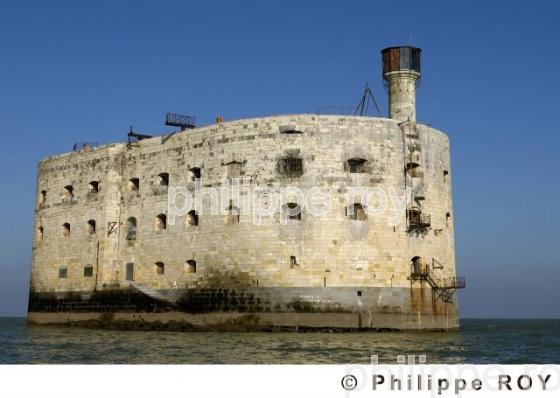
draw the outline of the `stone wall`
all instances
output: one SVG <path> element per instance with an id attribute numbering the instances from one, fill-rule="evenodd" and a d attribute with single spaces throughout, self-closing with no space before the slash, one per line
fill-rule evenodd
<path id="1" fill-rule="evenodd" d="M 222 287 L 226 286 L 259 287 L 385 287 L 408 288 L 422 284 L 410 281 L 412 257 L 419 256 L 441 279 L 455 276 L 449 146 L 446 134 L 424 125 L 400 123 L 391 119 L 341 116 L 293 115 L 232 121 L 157 137 L 130 144 L 117 144 L 50 157 L 40 162 L 37 183 L 37 200 L 33 249 L 32 292 L 85 292 L 122 283 L 126 278 L 127 263 L 133 263 L 134 282 L 157 289 Z M 290 220 L 282 226 L 279 212 L 259 225 L 253 224 L 252 215 L 241 214 L 237 223 L 222 214 L 210 215 L 210 198 L 203 199 L 203 209 L 196 225 L 185 215 L 163 230 L 157 230 L 157 214 L 167 214 L 168 195 L 159 175 L 167 172 L 170 187 L 180 186 L 194 188 L 192 168 L 200 168 L 202 187 L 219 187 L 222 178 L 238 173 L 252 185 L 279 189 L 288 185 L 307 190 L 315 186 L 327 189 L 333 197 L 327 217 L 315 217 L 304 209 L 300 220 Z M 348 187 L 379 187 L 388 193 L 388 211 L 363 221 L 349 219 L 346 199 Z M 412 230 L 406 213 L 399 214 L 400 224 L 395 226 L 388 223 L 396 214 L 389 196 L 391 188 L 401 198 L 407 186 L 413 189 L 412 196 L 421 199 L 410 204 L 420 209 L 423 217 L 430 216 L 430 226 Z M 302 159 L 303 175 L 285 176 L 279 172 L 279 160 L 290 154 Z M 366 159 L 364 173 L 350 173 L 348 159 Z M 135 240 L 130 240 L 127 222 L 133 216 L 137 222 Z M 130 179 L 139 179 L 139 192 L 131 191 Z M 98 193 L 91 192 L 91 181 L 98 181 Z M 196 272 L 190 272 L 188 260 L 196 261 Z M 65 236 L 64 223 L 70 224 L 70 236 Z M 63 189 L 72 185 L 72 199 Z M 95 234 L 87 221 L 95 219 Z M 227 203 L 220 203 L 220 210 L 225 210 Z M 157 264 L 164 263 L 163 274 Z"/>

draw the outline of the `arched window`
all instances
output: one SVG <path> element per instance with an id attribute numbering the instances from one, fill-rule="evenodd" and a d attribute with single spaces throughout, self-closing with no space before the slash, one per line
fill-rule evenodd
<path id="1" fill-rule="evenodd" d="M 292 269 L 299 268 L 299 264 L 297 260 L 296 256 L 290 256 L 290 268 Z"/>
<path id="2" fill-rule="evenodd" d="M 193 226 L 197 226 L 199 221 L 199 217 L 197 212 L 194 210 L 192 210 L 188 212 L 186 220 L 187 224 Z"/>
<path id="3" fill-rule="evenodd" d="M 298 130 L 298 127 L 294 125 L 282 125 L 284 126 L 279 126 L 279 129 L 280 133 L 285 134 L 302 134 L 304 133 L 300 130 Z"/>
<path id="4" fill-rule="evenodd" d="M 354 203 L 354 204 L 350 206 L 349 218 L 352 220 L 361 221 L 366 221 L 367 219 L 367 215 L 361 203 Z"/>
<path id="5" fill-rule="evenodd" d="M 194 260 L 187 260 L 185 264 L 185 269 L 187 273 L 196 273 L 196 261 Z"/>
<path id="6" fill-rule="evenodd" d="M 448 211 L 446 214 L 446 228 L 450 228 L 451 226 L 451 215 Z"/>
<path id="7" fill-rule="evenodd" d="M 138 192 L 139 190 L 139 185 L 140 183 L 138 178 L 131 178 L 128 183 L 128 188 L 129 192 Z"/>
<path id="8" fill-rule="evenodd" d="M 165 230 L 167 227 L 167 218 L 165 214 L 161 213 L 156 216 L 155 225 L 155 229 L 158 230 Z"/>
<path id="9" fill-rule="evenodd" d="M 406 170 L 407 174 L 411 177 L 422 177 L 423 175 L 421 166 L 419 164 L 412 162 L 410 162 L 406 164 Z"/>
<path id="10" fill-rule="evenodd" d="M 69 223 L 64 223 L 62 226 L 62 233 L 63 237 L 69 237 L 71 232 L 71 227 Z"/>
<path id="11" fill-rule="evenodd" d="M 365 173 L 366 171 L 366 164 L 367 160 L 362 158 L 353 158 L 347 160 L 348 169 L 350 173 Z"/>
<path id="12" fill-rule="evenodd" d="M 99 182 L 97 181 L 91 181 L 89 184 L 89 193 L 93 194 L 97 194 L 99 191 Z"/>
<path id="13" fill-rule="evenodd" d="M 43 239 L 44 229 L 42 226 L 39 226 L 37 230 L 37 240 L 40 241 Z"/>
<path id="14" fill-rule="evenodd" d="M 447 183 L 448 182 L 449 174 L 448 170 L 444 170 L 443 173 L 443 179 L 444 183 Z"/>
<path id="15" fill-rule="evenodd" d="M 231 200 L 229 205 L 226 209 L 228 213 L 226 216 L 225 220 L 227 224 L 239 223 L 240 216 L 240 212 L 238 207 L 234 206 Z"/>
<path id="16" fill-rule="evenodd" d="M 67 278 L 68 272 L 68 270 L 66 266 L 61 266 L 58 271 L 58 277 L 61 278 Z"/>
<path id="17" fill-rule="evenodd" d="M 156 262 L 155 264 L 156 270 L 156 274 L 160 275 L 164 275 L 165 271 L 165 266 L 163 262 Z"/>
<path id="18" fill-rule="evenodd" d="M 126 240 L 131 241 L 135 240 L 136 238 L 137 225 L 137 221 L 135 217 L 130 217 L 127 219 L 126 228 Z"/>
<path id="19" fill-rule="evenodd" d="M 284 205 L 284 212 L 287 213 L 289 221 L 290 220 L 301 220 L 301 207 L 296 203 L 291 202 Z"/>
<path id="20" fill-rule="evenodd" d="M 196 181 L 196 180 L 201 178 L 201 169 L 198 167 L 193 167 L 189 169 L 189 177 L 190 181 Z"/>
<path id="21" fill-rule="evenodd" d="M 417 274 L 418 274 L 422 273 L 423 269 L 422 268 L 422 262 L 421 257 L 417 256 L 414 256 L 411 260 L 412 269 L 412 273 Z"/>
<path id="22" fill-rule="evenodd" d="M 169 184 L 169 174 L 167 173 L 160 173 L 158 176 L 158 183 L 160 186 L 167 187 Z"/>
<path id="23" fill-rule="evenodd" d="M 47 196 L 47 192 L 46 190 L 42 190 L 40 193 L 39 202 L 39 204 L 45 204 L 46 202 Z"/>
<path id="24" fill-rule="evenodd" d="M 63 194 L 62 192 L 63 199 L 72 199 L 73 197 L 73 187 L 72 185 L 68 185 L 63 188 Z"/>
<path id="25" fill-rule="evenodd" d="M 97 200 L 99 189 L 99 185 L 98 181 L 91 181 L 88 185 L 88 192 L 86 196 L 87 200 L 92 201 Z"/>
<path id="26" fill-rule="evenodd" d="M 91 235 L 97 234 L 96 233 L 96 224 L 95 220 L 91 220 L 93 219 L 89 220 L 88 219 L 87 226 L 88 234 Z"/>

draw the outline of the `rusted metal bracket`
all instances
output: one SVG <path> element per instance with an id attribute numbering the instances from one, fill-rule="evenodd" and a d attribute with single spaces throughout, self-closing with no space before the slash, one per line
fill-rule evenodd
<path id="1" fill-rule="evenodd" d="M 114 233 L 118 231 L 118 223 L 116 222 L 108 222 L 107 236 L 109 236 Z"/>

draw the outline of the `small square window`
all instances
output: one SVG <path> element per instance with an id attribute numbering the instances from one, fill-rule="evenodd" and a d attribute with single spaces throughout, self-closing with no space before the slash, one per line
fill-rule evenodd
<path id="1" fill-rule="evenodd" d="M 59 268 L 59 273 L 58 273 L 59 278 L 67 278 L 68 272 L 68 271 L 67 267 L 64 266 Z"/>
<path id="2" fill-rule="evenodd" d="M 84 277 L 93 277 L 93 266 L 89 265 L 88 265 L 84 267 Z"/>

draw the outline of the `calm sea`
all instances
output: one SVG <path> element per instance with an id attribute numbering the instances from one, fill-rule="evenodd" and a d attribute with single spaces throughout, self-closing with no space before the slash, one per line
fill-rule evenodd
<path id="1" fill-rule="evenodd" d="M 0 318 L 0 364 L 44 363 L 51 364 L 96 364 L 100 363 L 133 364 L 315 364 L 368 363 L 371 355 L 376 354 L 383 363 L 396 363 L 397 354 L 426 354 L 428 363 L 463 363 L 480 364 L 503 363 L 510 364 L 533 363 L 560 363 L 560 320 L 463 320 L 461 332 L 443 333 L 377 333 L 367 332 L 345 333 L 239 333 L 119 331 L 58 327 L 28 327 L 24 318 Z"/>

